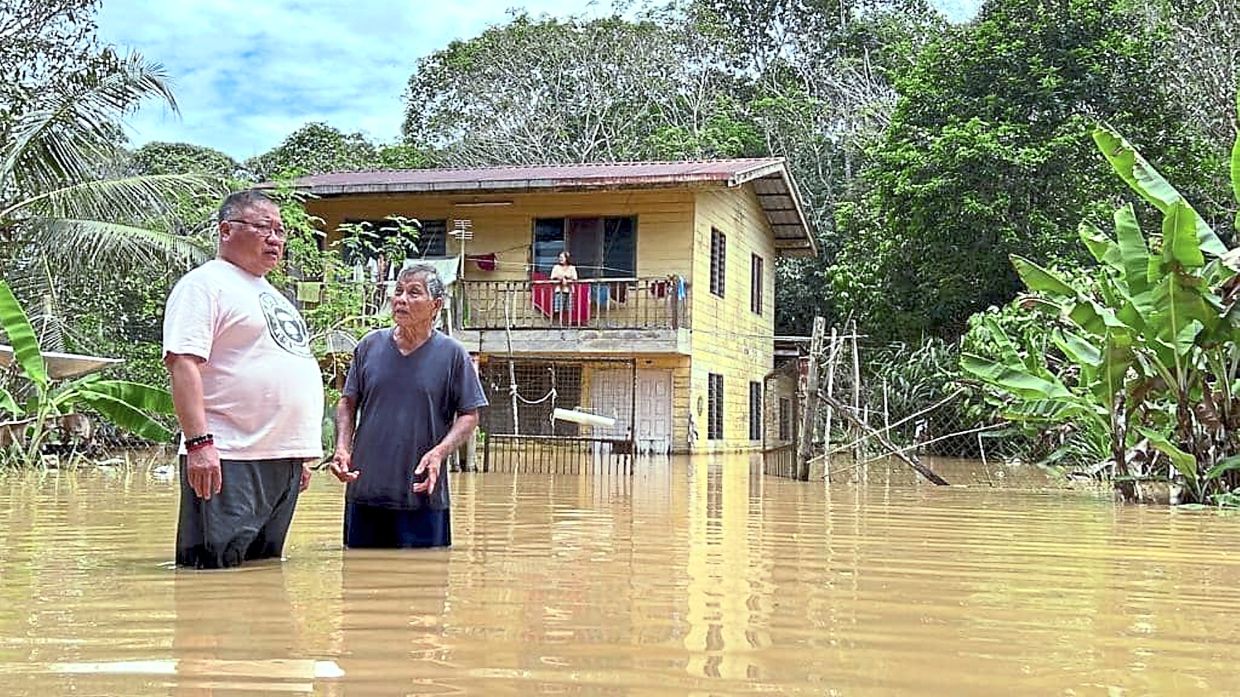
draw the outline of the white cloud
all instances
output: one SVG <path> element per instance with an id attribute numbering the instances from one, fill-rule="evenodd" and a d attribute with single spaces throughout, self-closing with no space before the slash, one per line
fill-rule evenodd
<path id="1" fill-rule="evenodd" d="M 424 0 L 265 0 L 214 0 L 104 0 L 98 19 L 101 38 L 106 42 L 140 51 L 149 59 L 162 62 L 170 75 L 181 112 L 179 117 L 158 105 L 145 108 L 128 120 L 132 142 L 139 145 L 154 140 L 191 142 L 217 148 L 240 160 L 265 152 L 302 124 L 319 120 L 346 131 L 361 131 L 377 141 L 397 140 L 403 115 L 402 93 L 417 60 L 456 40 L 474 36 L 490 25 L 504 22 L 512 0 L 473 0 L 469 2 L 428 2 Z M 604 13 L 609 5 L 566 0 L 524 0 L 522 9 L 534 14 Z M 940 0 L 953 20 L 970 17 L 980 0 Z"/>

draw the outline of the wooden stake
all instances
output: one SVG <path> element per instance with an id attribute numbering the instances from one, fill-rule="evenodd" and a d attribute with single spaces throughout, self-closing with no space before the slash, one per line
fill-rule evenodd
<path id="1" fill-rule="evenodd" d="M 852 335 L 853 379 L 853 414 L 860 414 L 860 401 L 861 385 L 859 351 L 857 336 L 857 327 L 854 319 L 853 324 Z M 858 461 L 864 458 L 864 442 L 859 442 L 853 455 Z M 860 433 L 864 433 L 866 426 L 863 420 L 856 423 Z"/>
<path id="2" fill-rule="evenodd" d="M 827 394 L 833 394 L 833 386 L 839 345 L 842 345 L 842 339 L 837 340 L 837 330 L 833 327 L 831 331 L 830 345 L 827 363 Z M 833 416 L 833 409 L 828 405 L 826 414 L 826 418 L 824 454 L 828 454 L 830 450 L 830 444 Z M 830 455 L 824 455 L 824 477 L 830 482 Z"/>
<path id="3" fill-rule="evenodd" d="M 798 456 L 798 480 L 809 481 L 809 463 L 812 453 L 813 437 L 817 414 L 819 390 L 819 363 L 825 331 L 825 319 L 817 316 L 814 321 L 808 367 L 806 397 L 806 408 L 803 416 L 802 429 L 799 435 Z"/>

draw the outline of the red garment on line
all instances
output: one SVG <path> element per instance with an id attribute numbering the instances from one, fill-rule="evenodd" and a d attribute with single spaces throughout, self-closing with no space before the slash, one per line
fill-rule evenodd
<path id="1" fill-rule="evenodd" d="M 494 271 L 497 266 L 497 255 L 494 253 L 487 253 L 489 254 L 467 255 L 467 260 L 474 262 L 480 271 Z"/>

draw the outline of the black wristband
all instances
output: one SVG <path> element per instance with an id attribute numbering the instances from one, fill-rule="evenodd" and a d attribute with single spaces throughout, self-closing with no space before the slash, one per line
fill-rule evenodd
<path id="1" fill-rule="evenodd" d="M 213 434 L 207 433 L 202 435 L 191 438 L 186 438 L 185 445 L 188 448 L 202 444 L 211 443 L 213 442 Z"/>

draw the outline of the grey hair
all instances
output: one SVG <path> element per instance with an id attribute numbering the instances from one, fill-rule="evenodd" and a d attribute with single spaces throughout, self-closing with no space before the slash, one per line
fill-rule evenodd
<path id="1" fill-rule="evenodd" d="M 250 189 L 230 193 L 223 201 L 218 211 L 218 222 L 234 219 L 243 212 L 262 204 L 277 205 L 269 196 L 258 190 Z"/>
<path id="2" fill-rule="evenodd" d="M 425 264 L 417 264 L 404 269 L 398 274 L 397 281 L 403 282 L 422 275 L 426 290 L 433 300 L 440 300 L 444 298 L 445 292 L 445 286 L 437 270 L 432 266 Z"/>

